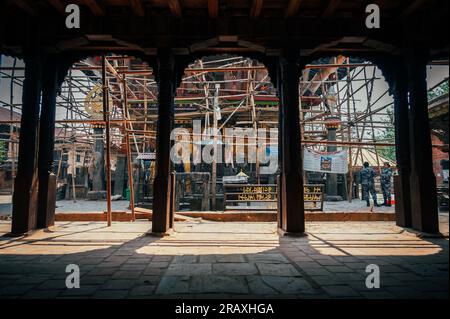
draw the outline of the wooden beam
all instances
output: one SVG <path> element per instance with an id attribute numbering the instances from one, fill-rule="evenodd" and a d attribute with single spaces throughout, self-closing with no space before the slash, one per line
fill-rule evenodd
<path id="1" fill-rule="evenodd" d="M 253 0 L 253 4 L 251 9 L 250 16 L 252 19 L 256 19 L 259 18 L 260 15 L 262 10 L 264 0 Z"/>
<path id="2" fill-rule="evenodd" d="M 330 0 L 322 15 L 322 17 L 327 18 L 333 15 L 336 10 L 340 4 L 341 2 L 341 0 Z"/>
<path id="3" fill-rule="evenodd" d="M 64 14 L 65 14 L 65 5 L 60 1 L 62 0 L 47 0 L 48 3 L 56 9 L 59 13 Z"/>
<path id="4" fill-rule="evenodd" d="M 405 10 L 401 13 L 401 17 L 407 17 L 414 13 L 415 11 L 416 13 L 418 9 L 424 5 L 426 1 L 424 0 L 415 0 L 410 3 Z"/>
<path id="5" fill-rule="evenodd" d="M 181 18 L 182 14 L 182 8 L 180 3 L 179 0 L 168 0 L 168 4 L 171 12 L 173 16 L 178 17 L 176 18 Z"/>
<path id="6" fill-rule="evenodd" d="M 132 11 L 135 15 L 142 17 L 145 16 L 145 9 L 143 4 L 141 0 L 128 0 Z"/>
<path id="7" fill-rule="evenodd" d="M 209 17 L 213 19 L 218 18 L 219 12 L 219 0 L 208 0 L 208 7 Z"/>
<path id="8" fill-rule="evenodd" d="M 84 4 L 89 7 L 89 8 L 94 15 L 97 16 L 101 16 L 105 15 L 105 11 L 104 10 L 99 4 L 96 0 L 83 0 Z"/>
<path id="9" fill-rule="evenodd" d="M 290 17 L 295 16 L 298 12 L 302 0 L 289 0 L 288 6 L 287 6 L 285 14 L 286 17 Z"/>
<path id="10" fill-rule="evenodd" d="M 37 13 L 37 9 L 27 1 L 25 0 L 16 0 L 14 1 L 10 1 L 10 2 L 18 7 L 23 11 L 29 15 L 31 16 L 35 16 L 39 13 Z"/>

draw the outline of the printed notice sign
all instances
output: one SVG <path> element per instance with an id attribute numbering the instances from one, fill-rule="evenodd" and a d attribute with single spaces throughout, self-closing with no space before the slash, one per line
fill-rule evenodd
<path id="1" fill-rule="evenodd" d="M 305 148 L 304 153 L 304 170 L 309 171 L 327 173 L 346 174 L 348 171 L 348 151 L 344 150 L 337 152 L 330 153 L 324 152 L 319 152 Z"/>

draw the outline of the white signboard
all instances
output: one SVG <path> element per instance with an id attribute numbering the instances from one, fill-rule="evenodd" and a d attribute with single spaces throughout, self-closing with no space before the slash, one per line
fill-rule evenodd
<path id="1" fill-rule="evenodd" d="M 346 150 L 331 153 L 323 152 L 319 152 L 305 148 L 304 153 L 304 170 L 309 171 L 327 173 L 344 174 L 348 173 L 348 151 Z"/>
<path id="2" fill-rule="evenodd" d="M 138 155 L 137 159 L 140 160 L 155 160 L 156 158 L 156 153 L 142 153 Z"/>

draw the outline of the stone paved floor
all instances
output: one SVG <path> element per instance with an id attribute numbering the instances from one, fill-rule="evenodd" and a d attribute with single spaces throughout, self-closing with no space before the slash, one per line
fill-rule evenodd
<path id="1" fill-rule="evenodd" d="M 56 213 L 97 213 L 102 212 L 106 210 L 106 201 L 95 201 L 79 200 L 75 202 L 70 200 L 65 200 L 61 201 L 56 201 Z M 12 196 L 0 196 L 0 216 L 10 216 L 12 213 Z M 112 207 L 113 211 L 129 211 L 129 201 L 119 200 L 121 201 L 112 201 Z"/>
<path id="2" fill-rule="evenodd" d="M 353 203 L 348 203 L 348 201 L 332 202 L 324 202 L 324 212 L 369 212 L 371 211 L 379 213 L 394 213 L 395 207 L 367 207 L 365 202 L 358 199 L 351 202 Z M 75 202 L 68 200 L 63 200 L 56 203 L 57 207 L 55 212 L 60 213 L 95 213 L 106 211 L 106 202 L 79 200 Z M 11 196 L 0 196 L 0 216 L 7 216 L 11 215 L 12 211 Z M 115 211 L 128 211 L 129 203 L 130 202 L 121 200 L 119 201 L 112 201 L 112 209 Z"/>
<path id="3" fill-rule="evenodd" d="M 395 207 L 367 207 L 366 202 L 356 199 L 349 203 L 348 201 L 330 202 L 324 202 L 324 212 L 370 212 L 372 208 L 373 212 L 388 213 L 395 213 Z M 106 208 L 106 202 L 101 202 L 80 200 L 75 203 L 72 201 L 63 200 L 57 202 L 57 206 L 56 213 L 79 212 L 103 212 Z M 112 201 L 113 210 L 120 211 L 128 211 L 129 201 Z"/>
<path id="4" fill-rule="evenodd" d="M 448 298 L 448 238 L 421 238 L 388 222 L 336 222 L 307 223 L 308 236 L 300 238 L 278 238 L 274 223 L 228 223 L 192 222 L 176 223 L 176 234 L 163 238 L 143 236 L 149 228 L 149 222 L 115 223 L 108 229 L 104 223 L 74 222 L 59 224 L 50 232 L 38 232 L 28 237 L 15 239 L 0 237 L 0 298 L 166 298 L 183 297 L 208 298 Z M 378 264 L 381 272 L 381 289 L 369 290 L 365 284 L 366 275 L 365 270 L 368 264 Z M 68 290 L 65 285 L 66 274 L 65 269 L 68 264 L 78 264 L 81 271 L 81 288 Z M 10 223 L 0 221 L 0 235 L 9 231 Z"/>

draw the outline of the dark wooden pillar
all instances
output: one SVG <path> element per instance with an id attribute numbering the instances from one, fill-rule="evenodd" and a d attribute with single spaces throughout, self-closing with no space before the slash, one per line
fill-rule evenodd
<path id="1" fill-rule="evenodd" d="M 301 152 L 301 134 L 299 118 L 299 90 L 300 68 L 297 55 L 291 52 L 282 55 L 280 59 L 279 79 L 280 109 L 280 129 L 282 136 L 280 140 L 279 150 L 281 154 L 281 174 L 280 178 L 281 190 L 281 233 L 286 234 L 299 235 L 304 233 L 305 229 L 304 203 L 303 184 L 303 160 Z"/>
<path id="2" fill-rule="evenodd" d="M 156 150 L 156 171 L 154 183 L 153 211 L 152 226 L 152 233 L 160 234 L 166 233 L 171 227 L 170 215 L 171 209 L 171 180 L 170 176 L 171 170 L 170 150 L 171 146 L 171 142 L 170 137 L 174 119 L 174 108 L 175 90 L 176 86 L 175 81 L 175 63 L 174 58 L 169 50 L 161 50 L 158 54 L 157 78 L 159 90 L 158 99 L 157 143 Z"/>
<path id="3" fill-rule="evenodd" d="M 392 85 L 392 90 L 394 98 L 395 131 L 396 145 L 396 155 L 399 178 L 395 191 L 396 197 L 396 221 L 398 226 L 405 227 L 412 227 L 411 214 L 410 177 L 411 169 L 411 163 L 409 133 L 409 116 L 408 93 L 407 70 L 401 66 L 400 60 L 390 66 L 393 68 L 394 77 Z"/>
<path id="4" fill-rule="evenodd" d="M 433 170 L 432 159 L 432 149 L 428 110 L 426 71 L 427 55 L 417 50 L 410 50 L 406 55 L 405 59 L 408 79 L 409 102 L 410 134 L 411 170 L 410 179 L 411 197 L 412 227 L 417 230 L 429 233 L 435 233 L 439 232 L 436 180 Z"/>
<path id="5" fill-rule="evenodd" d="M 23 86 L 22 110 L 17 175 L 15 181 L 13 201 L 12 234 L 17 235 L 24 234 L 36 228 L 37 222 L 37 192 L 38 188 L 37 167 L 38 130 L 38 126 L 41 86 L 42 60 L 40 54 L 33 54 L 25 57 L 25 78 Z"/>
<path id="6" fill-rule="evenodd" d="M 282 125 L 284 116 L 285 116 L 283 111 L 282 113 L 281 102 L 279 108 L 278 121 L 279 122 L 278 129 L 278 146 L 279 150 L 278 155 L 278 175 L 276 176 L 277 192 L 277 225 L 280 232 L 283 232 L 283 189 L 283 185 L 281 175 L 283 171 L 283 154 L 282 150 L 283 140 L 283 127 Z M 281 101 L 281 72 L 280 61 L 279 57 L 265 57 L 263 60 L 264 64 L 267 68 L 272 82 L 277 89 L 276 92 L 277 98 Z"/>
<path id="7" fill-rule="evenodd" d="M 56 177 L 53 173 L 54 147 L 56 104 L 56 100 L 58 83 L 58 67 L 55 57 L 49 57 L 45 65 L 45 72 L 43 73 L 42 102 L 39 129 L 39 157 L 38 168 L 39 180 L 38 205 L 37 228 L 46 228 L 54 225 L 55 217 L 56 187 Z"/>

